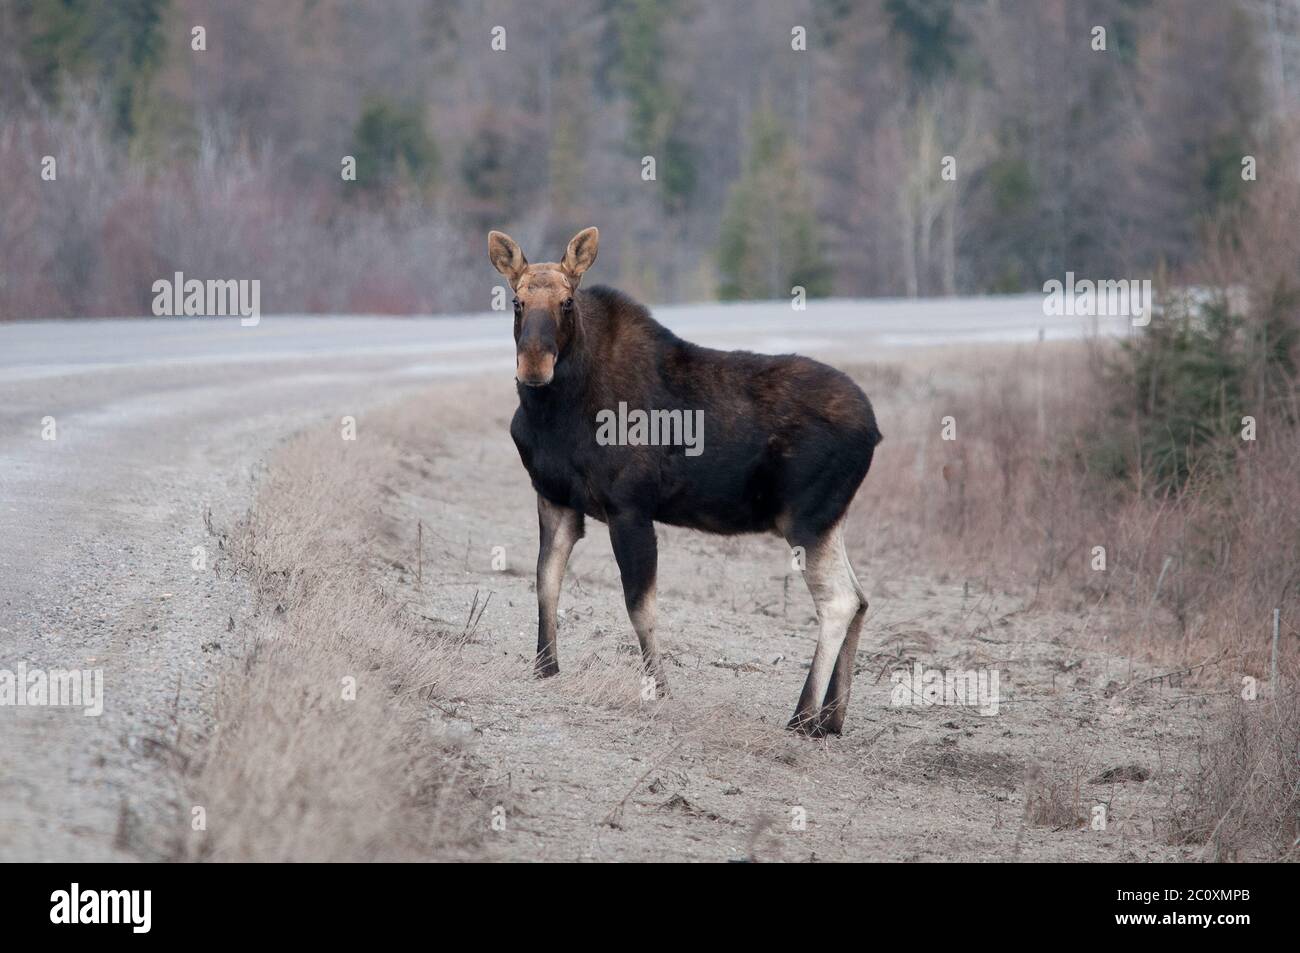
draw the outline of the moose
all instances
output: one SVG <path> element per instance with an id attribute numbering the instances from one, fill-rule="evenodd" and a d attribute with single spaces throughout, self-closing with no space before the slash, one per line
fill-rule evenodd
<path id="1" fill-rule="evenodd" d="M 640 644 L 643 668 L 659 695 L 668 691 L 656 634 L 657 522 L 721 534 L 773 532 L 803 555 L 803 572 L 817 612 L 820 636 L 789 729 L 814 737 L 841 733 L 847 709 L 857 647 L 868 602 L 848 558 L 842 534 L 844 515 L 868 470 L 881 437 L 870 400 L 847 375 L 807 357 L 709 349 L 681 339 L 653 319 L 647 309 L 620 291 L 602 285 L 580 290 L 580 280 L 597 258 L 599 232 L 590 226 L 571 239 L 560 263 L 529 263 L 517 242 L 498 230 L 488 233 L 489 259 L 512 286 L 518 408 L 509 429 L 537 496 L 540 536 L 537 570 L 538 638 L 534 672 L 543 678 L 558 673 L 557 606 L 568 559 L 590 516 L 607 524 L 629 617 Z M 689 456 L 682 446 L 598 440 L 597 417 L 621 405 L 646 411 L 701 412 L 708 434 L 701 453 Z"/>

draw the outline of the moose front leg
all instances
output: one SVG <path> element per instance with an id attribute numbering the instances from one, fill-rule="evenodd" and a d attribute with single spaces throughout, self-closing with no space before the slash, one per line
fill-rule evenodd
<path id="1" fill-rule="evenodd" d="M 609 524 L 611 543 L 620 571 L 628 615 L 640 642 L 644 673 L 654 680 L 655 696 L 667 695 L 667 683 L 657 645 L 656 634 L 657 610 L 656 600 L 657 544 L 653 521 L 639 516 L 622 515 L 610 517 Z"/>
<path id="2" fill-rule="evenodd" d="M 538 494 L 540 541 L 537 568 L 538 621 L 538 637 L 535 671 L 540 678 L 557 674 L 559 670 L 557 646 L 557 611 L 562 582 L 573 546 L 584 534 L 584 520 L 582 514 L 573 509 L 550 502 Z"/>

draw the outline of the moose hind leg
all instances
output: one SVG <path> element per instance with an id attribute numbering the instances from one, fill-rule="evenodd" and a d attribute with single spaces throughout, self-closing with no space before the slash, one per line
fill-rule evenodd
<path id="1" fill-rule="evenodd" d="M 828 693 L 835 670 L 839 669 L 847 703 L 847 681 L 851 676 L 852 656 L 841 668 L 839 664 L 852 628 L 852 651 L 856 653 L 856 643 L 865 607 L 856 580 L 845 556 L 840 527 L 838 523 L 805 549 L 805 580 L 814 601 L 819 621 L 819 635 L 811 666 L 794 714 L 788 727 L 803 734 L 821 736 L 842 726 L 843 716 L 836 725 L 833 718 L 835 708 Z"/>
<path id="2" fill-rule="evenodd" d="M 654 680 L 651 687 L 654 697 L 667 695 L 667 682 L 657 644 L 656 632 L 657 620 L 657 542 L 653 521 L 631 516 L 617 516 L 608 520 L 611 542 L 620 571 L 628 615 L 640 643 L 644 675 Z"/>
<path id="3" fill-rule="evenodd" d="M 860 603 L 850 622 L 832 674 L 825 701 L 823 720 L 828 733 L 837 734 L 841 733 L 847 712 L 859 638 L 868 606 L 868 602 L 849 561 L 841 543 L 842 557 L 852 579 Z"/>
<path id="4" fill-rule="evenodd" d="M 562 583 L 572 549 L 584 531 L 582 514 L 575 510 L 551 502 L 538 494 L 538 505 L 540 540 L 537 567 L 538 623 L 538 640 L 534 668 L 538 677 L 547 677 L 559 673 L 557 642 L 557 609 Z"/>

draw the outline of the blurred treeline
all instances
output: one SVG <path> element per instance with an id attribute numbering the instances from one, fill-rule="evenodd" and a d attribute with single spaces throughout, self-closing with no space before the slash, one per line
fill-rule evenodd
<path id="1" fill-rule="evenodd" d="M 1242 156 L 1255 155 L 1262 176 L 1273 161 L 1276 119 L 1295 103 L 1297 0 L 811 0 L 787 3 L 732 0 L 276 0 L 0 0 L 0 317 L 147 313 L 152 280 L 179 270 L 193 277 L 261 277 L 266 311 L 428 312 L 486 308 L 495 277 L 484 257 L 487 228 L 508 229 L 534 260 L 556 259 L 575 230 L 594 223 L 603 229 L 598 277 L 651 301 L 783 297 L 800 284 L 812 295 L 926 295 L 1030 290 L 1061 274 L 1134 278 L 1194 265 L 1205 226 L 1243 201 Z M 57 158 L 57 180 L 41 180 L 42 156 Z M 357 181 L 340 176 L 345 155 L 357 158 Z M 191 49 L 193 27 L 205 28 L 206 51 Z M 792 50 L 793 28 L 806 30 L 806 51 Z M 1094 26 L 1105 27 L 1105 51 L 1094 50 Z M 504 27 L 505 51 L 493 50 L 494 27 Z M 643 179 L 644 156 L 654 157 L 655 180 Z"/>

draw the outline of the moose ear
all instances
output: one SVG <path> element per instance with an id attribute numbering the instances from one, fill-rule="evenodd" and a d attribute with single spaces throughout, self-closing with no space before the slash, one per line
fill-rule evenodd
<path id="1" fill-rule="evenodd" d="M 597 256 L 599 237 L 598 228 L 588 227 L 577 234 L 569 243 L 561 265 L 562 269 L 575 281 L 593 264 Z"/>
<path id="2" fill-rule="evenodd" d="M 493 230 L 489 232 L 488 243 L 489 257 L 494 267 L 515 286 L 528 264 L 520 246 L 511 238 L 502 232 Z"/>

